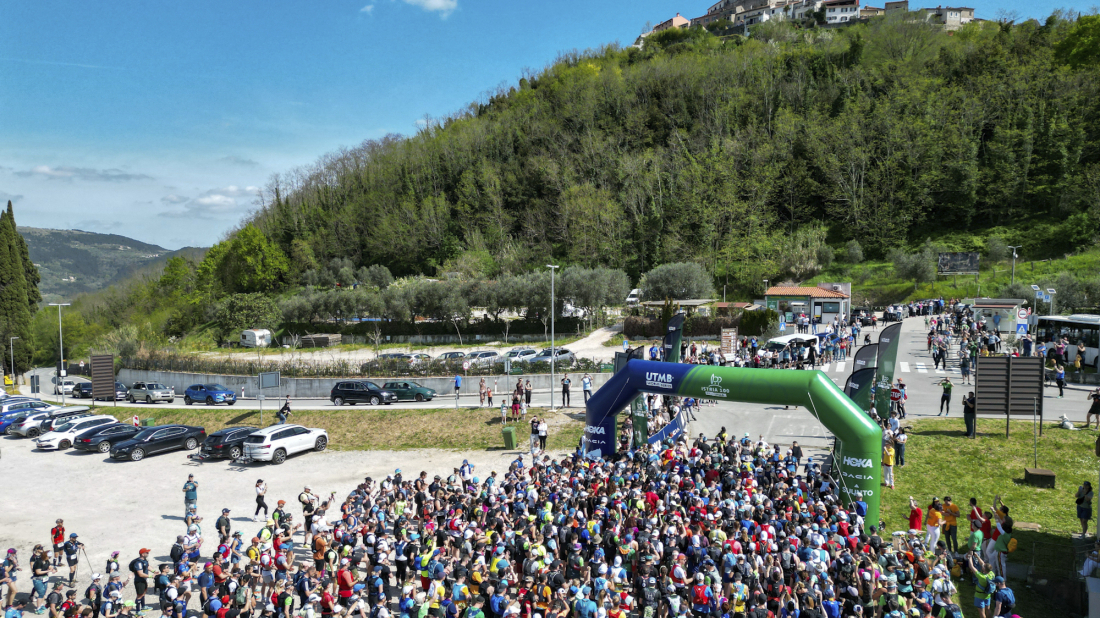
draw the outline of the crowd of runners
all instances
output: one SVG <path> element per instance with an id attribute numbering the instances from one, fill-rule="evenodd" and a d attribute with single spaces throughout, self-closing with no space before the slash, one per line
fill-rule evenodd
<path id="1" fill-rule="evenodd" d="M 346 495 L 304 490 L 279 501 L 265 520 L 243 526 L 224 508 L 211 528 L 195 511 L 198 483 L 192 478 L 183 486 L 185 522 L 176 539 L 148 539 L 166 557 L 154 560 L 146 547 L 135 556 L 112 555 L 88 587 L 77 589 L 70 574 L 88 557 L 76 536 L 58 520 L 47 542 L 27 550 L 9 549 L 0 576 L 12 617 L 25 609 L 54 618 L 80 616 L 111 618 L 154 611 L 163 617 L 269 618 L 349 616 L 363 618 L 677 618 L 688 615 L 717 618 L 962 617 L 953 578 L 973 576 L 978 585 L 973 602 L 985 617 L 1011 615 L 1014 598 L 1004 582 L 1000 549 L 990 553 L 980 530 L 989 529 L 995 544 L 1012 533 L 1008 508 L 996 501 L 989 510 L 971 509 L 972 534 L 960 545 L 955 534 L 940 535 L 943 519 L 962 520 L 947 498 L 934 501 L 926 518 L 914 501 L 909 530 L 892 534 L 879 522 L 865 521 L 867 504 L 839 500 L 837 482 L 817 464 L 760 439 L 732 439 L 723 432 L 715 438 L 651 445 L 598 462 L 574 456 L 517 458 L 506 471 L 482 474 L 466 461 L 446 478 L 421 473 L 409 480 L 399 470 L 382 480 L 366 479 Z"/>

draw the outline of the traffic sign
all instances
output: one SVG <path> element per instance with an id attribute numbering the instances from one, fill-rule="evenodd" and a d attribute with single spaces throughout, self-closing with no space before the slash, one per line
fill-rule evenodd
<path id="1" fill-rule="evenodd" d="M 779 325 L 779 331 L 781 332 L 785 332 L 786 328 L 786 323 L 784 322 L 780 322 Z"/>
<path id="2" fill-rule="evenodd" d="M 624 352 L 628 350 L 629 342 L 624 336 L 622 343 L 623 350 Z"/>
<path id="3" fill-rule="evenodd" d="M 1035 298 L 1040 300 L 1043 299 L 1043 292 L 1040 290 L 1036 289 L 1035 292 Z"/>
<path id="4" fill-rule="evenodd" d="M 1027 334 L 1028 325 L 1025 323 L 1018 323 L 1016 326 L 1016 335 L 1023 335 Z"/>
<path id="5" fill-rule="evenodd" d="M 892 402 L 900 402 L 902 398 L 902 394 L 901 390 L 897 388 L 893 388 L 891 391 L 891 395 L 890 397 Z"/>
<path id="6" fill-rule="evenodd" d="M 1051 298 L 1050 294 L 1046 293 L 1043 293 L 1043 301 L 1049 303 L 1051 299 Z"/>
<path id="7" fill-rule="evenodd" d="M 1026 321 L 1028 317 L 1027 309 L 1021 308 L 1017 311 L 1018 320 Z"/>
<path id="8" fill-rule="evenodd" d="M 464 371 L 468 371 L 468 370 L 470 366 L 470 362 L 468 361 L 464 361 L 462 366 Z"/>

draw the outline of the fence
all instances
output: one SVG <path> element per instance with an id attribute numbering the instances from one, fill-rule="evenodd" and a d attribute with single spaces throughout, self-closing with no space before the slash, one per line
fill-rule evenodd
<path id="1" fill-rule="evenodd" d="M 149 354 L 138 357 L 122 358 L 121 366 L 130 369 L 146 371 L 161 371 L 202 374 L 255 375 L 262 372 L 278 371 L 285 377 L 344 377 L 367 376 L 382 378 L 449 376 L 459 373 L 472 377 L 550 373 L 550 364 L 546 362 L 522 362 L 512 363 L 507 373 L 504 361 L 481 364 L 471 363 L 468 369 L 463 369 L 463 358 L 411 363 L 406 359 L 376 359 L 364 362 L 346 359 L 312 360 L 293 358 L 282 360 L 266 360 L 251 358 L 188 356 L 164 354 Z M 610 370 L 606 365 L 592 359 L 579 358 L 569 363 L 555 362 L 555 368 L 558 373 L 566 371 L 592 373 Z"/>
<path id="2" fill-rule="evenodd" d="M 1045 541 L 1032 541 L 1032 553 L 1027 580 L 1031 589 L 1064 609 L 1066 613 L 1087 611 L 1088 604 L 1087 593 L 1080 571 L 1083 567 L 1089 547 L 1088 542 L 1077 542 L 1070 532 L 1044 529 L 1044 536 L 1051 535 L 1064 538 L 1049 542 Z"/>

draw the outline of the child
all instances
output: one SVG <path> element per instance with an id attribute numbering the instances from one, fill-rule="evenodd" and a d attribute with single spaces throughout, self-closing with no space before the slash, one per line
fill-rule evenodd
<path id="1" fill-rule="evenodd" d="M 521 417 L 524 421 L 526 419 L 527 409 L 527 404 L 524 398 L 520 398 L 520 405 Z"/>
<path id="2" fill-rule="evenodd" d="M 500 412 L 502 425 L 507 422 L 508 407 L 504 401 L 501 401 Z"/>
<path id="3" fill-rule="evenodd" d="M 493 392 L 492 388 L 487 388 L 486 391 L 486 395 L 488 402 L 488 406 L 491 407 L 493 406 Z"/>

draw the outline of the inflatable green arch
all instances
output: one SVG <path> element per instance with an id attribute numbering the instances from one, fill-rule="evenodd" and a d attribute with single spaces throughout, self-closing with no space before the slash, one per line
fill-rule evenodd
<path id="1" fill-rule="evenodd" d="M 639 360 L 634 359 L 596 391 L 587 403 L 584 452 L 598 456 L 610 456 L 616 449 L 616 418 L 641 392 L 749 403 L 802 406 L 815 416 L 837 439 L 833 476 L 838 482 L 841 499 L 847 504 L 861 498 L 868 504 L 867 525 L 876 525 L 880 516 L 882 431 L 880 427 L 847 396 L 822 371 L 804 371 L 722 367 Z"/>

